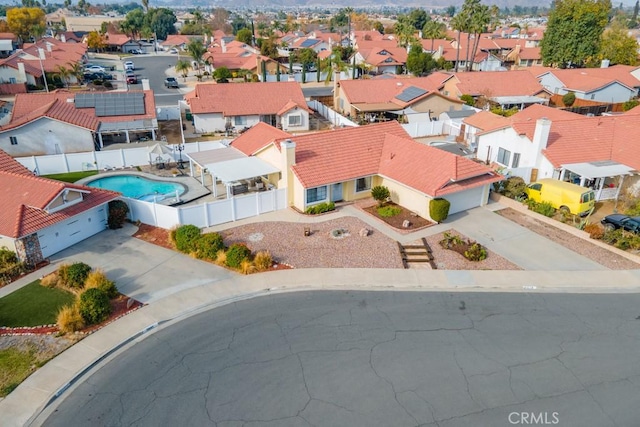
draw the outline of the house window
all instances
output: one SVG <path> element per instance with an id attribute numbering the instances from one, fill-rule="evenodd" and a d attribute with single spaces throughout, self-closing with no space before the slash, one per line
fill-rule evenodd
<path id="1" fill-rule="evenodd" d="M 371 177 L 366 177 L 362 178 L 358 178 L 356 181 L 356 192 L 361 192 L 366 191 L 371 189 Z"/>
<path id="2" fill-rule="evenodd" d="M 292 115 L 288 116 L 288 122 L 289 126 L 301 126 L 302 124 L 302 116 L 300 115 Z"/>
<path id="3" fill-rule="evenodd" d="M 593 100 L 595 98 L 595 94 L 591 94 L 591 99 Z"/>
<path id="4" fill-rule="evenodd" d="M 311 188 L 306 190 L 307 196 L 307 204 L 313 203 L 325 200 L 327 199 L 327 186 L 323 186 L 321 187 Z"/>
<path id="5" fill-rule="evenodd" d="M 510 151 L 506 150 L 502 148 L 499 148 L 498 155 L 496 161 L 501 164 L 505 166 L 509 166 L 510 155 L 511 155 Z"/>
<path id="6" fill-rule="evenodd" d="M 10 140 L 11 145 L 18 145 L 17 138 L 17 137 L 12 136 L 11 135 Z"/>
<path id="7" fill-rule="evenodd" d="M 519 166 L 520 157 L 520 153 L 514 153 L 511 167 L 514 168 L 518 168 Z"/>
<path id="8" fill-rule="evenodd" d="M 246 126 L 247 123 L 246 116 L 235 116 L 234 119 L 234 125 L 237 126 Z"/>

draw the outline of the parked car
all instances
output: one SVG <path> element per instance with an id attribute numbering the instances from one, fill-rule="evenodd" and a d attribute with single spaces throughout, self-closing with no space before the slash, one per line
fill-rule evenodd
<path id="1" fill-rule="evenodd" d="M 83 76 L 84 81 L 105 80 L 113 80 L 113 76 L 111 74 L 103 72 L 95 72 L 93 73 L 84 73 Z"/>
<path id="2" fill-rule="evenodd" d="M 127 61 L 124 63 L 124 67 L 125 71 L 128 70 L 135 70 L 135 63 L 134 65 L 133 61 Z"/>
<path id="3" fill-rule="evenodd" d="M 164 83 L 166 88 L 178 88 L 179 86 L 179 84 L 175 77 L 169 77 L 167 78 L 166 78 Z"/>
<path id="4" fill-rule="evenodd" d="M 601 220 L 602 225 L 608 230 L 621 229 L 632 232 L 638 234 L 640 233 L 640 216 L 632 217 L 620 214 L 613 214 L 607 216 Z"/>
<path id="5" fill-rule="evenodd" d="M 588 188 L 567 182 L 549 178 L 545 178 L 533 183 L 529 184 L 525 190 L 525 196 L 537 202 L 548 202 L 554 208 L 576 215 L 586 215 L 595 205 L 595 195 L 594 191 Z"/>
<path id="6" fill-rule="evenodd" d="M 135 55 L 139 54 L 143 54 L 144 52 L 140 49 L 133 49 L 128 52 Z"/>
<path id="7" fill-rule="evenodd" d="M 106 69 L 104 67 L 97 65 L 91 65 L 86 67 L 85 66 L 84 72 L 87 73 L 95 73 L 99 72 L 104 73 L 106 72 Z"/>
<path id="8" fill-rule="evenodd" d="M 125 76 L 126 82 L 129 84 L 136 84 L 137 82 L 137 77 L 135 73 L 133 71 L 129 70 L 130 71 L 126 71 Z"/>
<path id="9" fill-rule="evenodd" d="M 177 54 L 178 52 L 179 51 L 175 48 L 171 48 L 173 49 L 170 49 L 169 53 L 173 54 Z"/>

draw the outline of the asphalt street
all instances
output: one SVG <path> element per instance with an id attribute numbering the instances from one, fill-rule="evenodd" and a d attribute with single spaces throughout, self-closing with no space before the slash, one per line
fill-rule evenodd
<path id="1" fill-rule="evenodd" d="M 281 294 L 239 302 L 204 312 L 165 327 L 120 353 L 70 391 L 46 421 L 45 426 L 124 425 L 155 426 L 382 426 L 495 427 L 527 424 L 590 427 L 637 426 L 640 419 L 640 295 L 377 292 L 328 291 Z"/>

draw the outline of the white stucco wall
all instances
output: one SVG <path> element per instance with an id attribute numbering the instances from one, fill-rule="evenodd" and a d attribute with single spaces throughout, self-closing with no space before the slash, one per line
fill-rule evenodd
<path id="1" fill-rule="evenodd" d="M 44 117 L 24 126 L 0 132 L 0 148 L 13 157 L 94 151 L 94 145 L 92 131 Z M 10 137 L 17 137 L 17 145 L 11 145 Z"/>
<path id="2" fill-rule="evenodd" d="M 11 67 L 5 66 L 0 66 L 0 83 L 25 83 L 25 80 L 21 76 L 18 70 Z M 32 75 L 26 74 L 26 84 L 35 84 L 36 83 L 35 79 Z M 10 80 L 14 78 L 14 81 Z"/>
<path id="3" fill-rule="evenodd" d="M 287 132 L 308 131 L 309 129 L 309 112 L 300 108 L 296 107 L 283 114 L 281 118 L 282 129 Z M 299 126 L 289 126 L 289 116 L 301 116 L 301 122 Z"/>
<path id="4" fill-rule="evenodd" d="M 511 167 L 514 153 L 520 153 L 519 167 L 530 167 L 537 168 L 536 161 L 537 152 L 531 141 L 526 136 L 518 135 L 511 127 L 482 135 L 478 136 L 478 143 L 477 158 L 482 161 L 497 162 L 499 147 L 511 152 L 509 164 L 503 166 Z"/>
<path id="5" fill-rule="evenodd" d="M 222 113 L 212 113 L 210 114 L 193 114 L 194 125 L 196 132 L 201 133 L 207 133 L 217 131 L 225 131 L 225 120 L 222 115 Z"/>

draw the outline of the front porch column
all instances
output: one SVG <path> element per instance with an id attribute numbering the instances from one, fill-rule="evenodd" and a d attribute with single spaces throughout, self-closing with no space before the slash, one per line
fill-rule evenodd
<path id="1" fill-rule="evenodd" d="M 152 136 L 152 140 L 154 140 L 155 142 L 156 138 L 156 134 L 154 129 L 151 129 Z"/>
<path id="2" fill-rule="evenodd" d="M 125 132 L 126 140 L 126 142 L 129 143 L 131 142 L 129 132 L 127 129 Z"/>
<path id="3" fill-rule="evenodd" d="M 559 180 L 564 181 L 565 179 L 565 177 L 566 169 L 562 169 L 561 171 Z"/>
<path id="4" fill-rule="evenodd" d="M 211 174 L 212 180 L 212 186 L 214 198 L 217 198 L 218 195 L 216 182 L 216 178 L 214 174 Z"/>
<path id="5" fill-rule="evenodd" d="M 98 132 L 98 136 L 99 144 L 101 149 L 104 148 L 103 140 L 102 135 L 102 133 L 100 132 Z"/>
<path id="6" fill-rule="evenodd" d="M 579 185 L 584 187 L 585 186 L 586 178 L 583 176 L 581 176 L 580 179 L 580 183 Z"/>
<path id="7" fill-rule="evenodd" d="M 230 199 L 232 195 L 231 194 L 231 187 L 229 183 L 225 183 L 226 189 L 226 195 L 227 199 Z"/>

